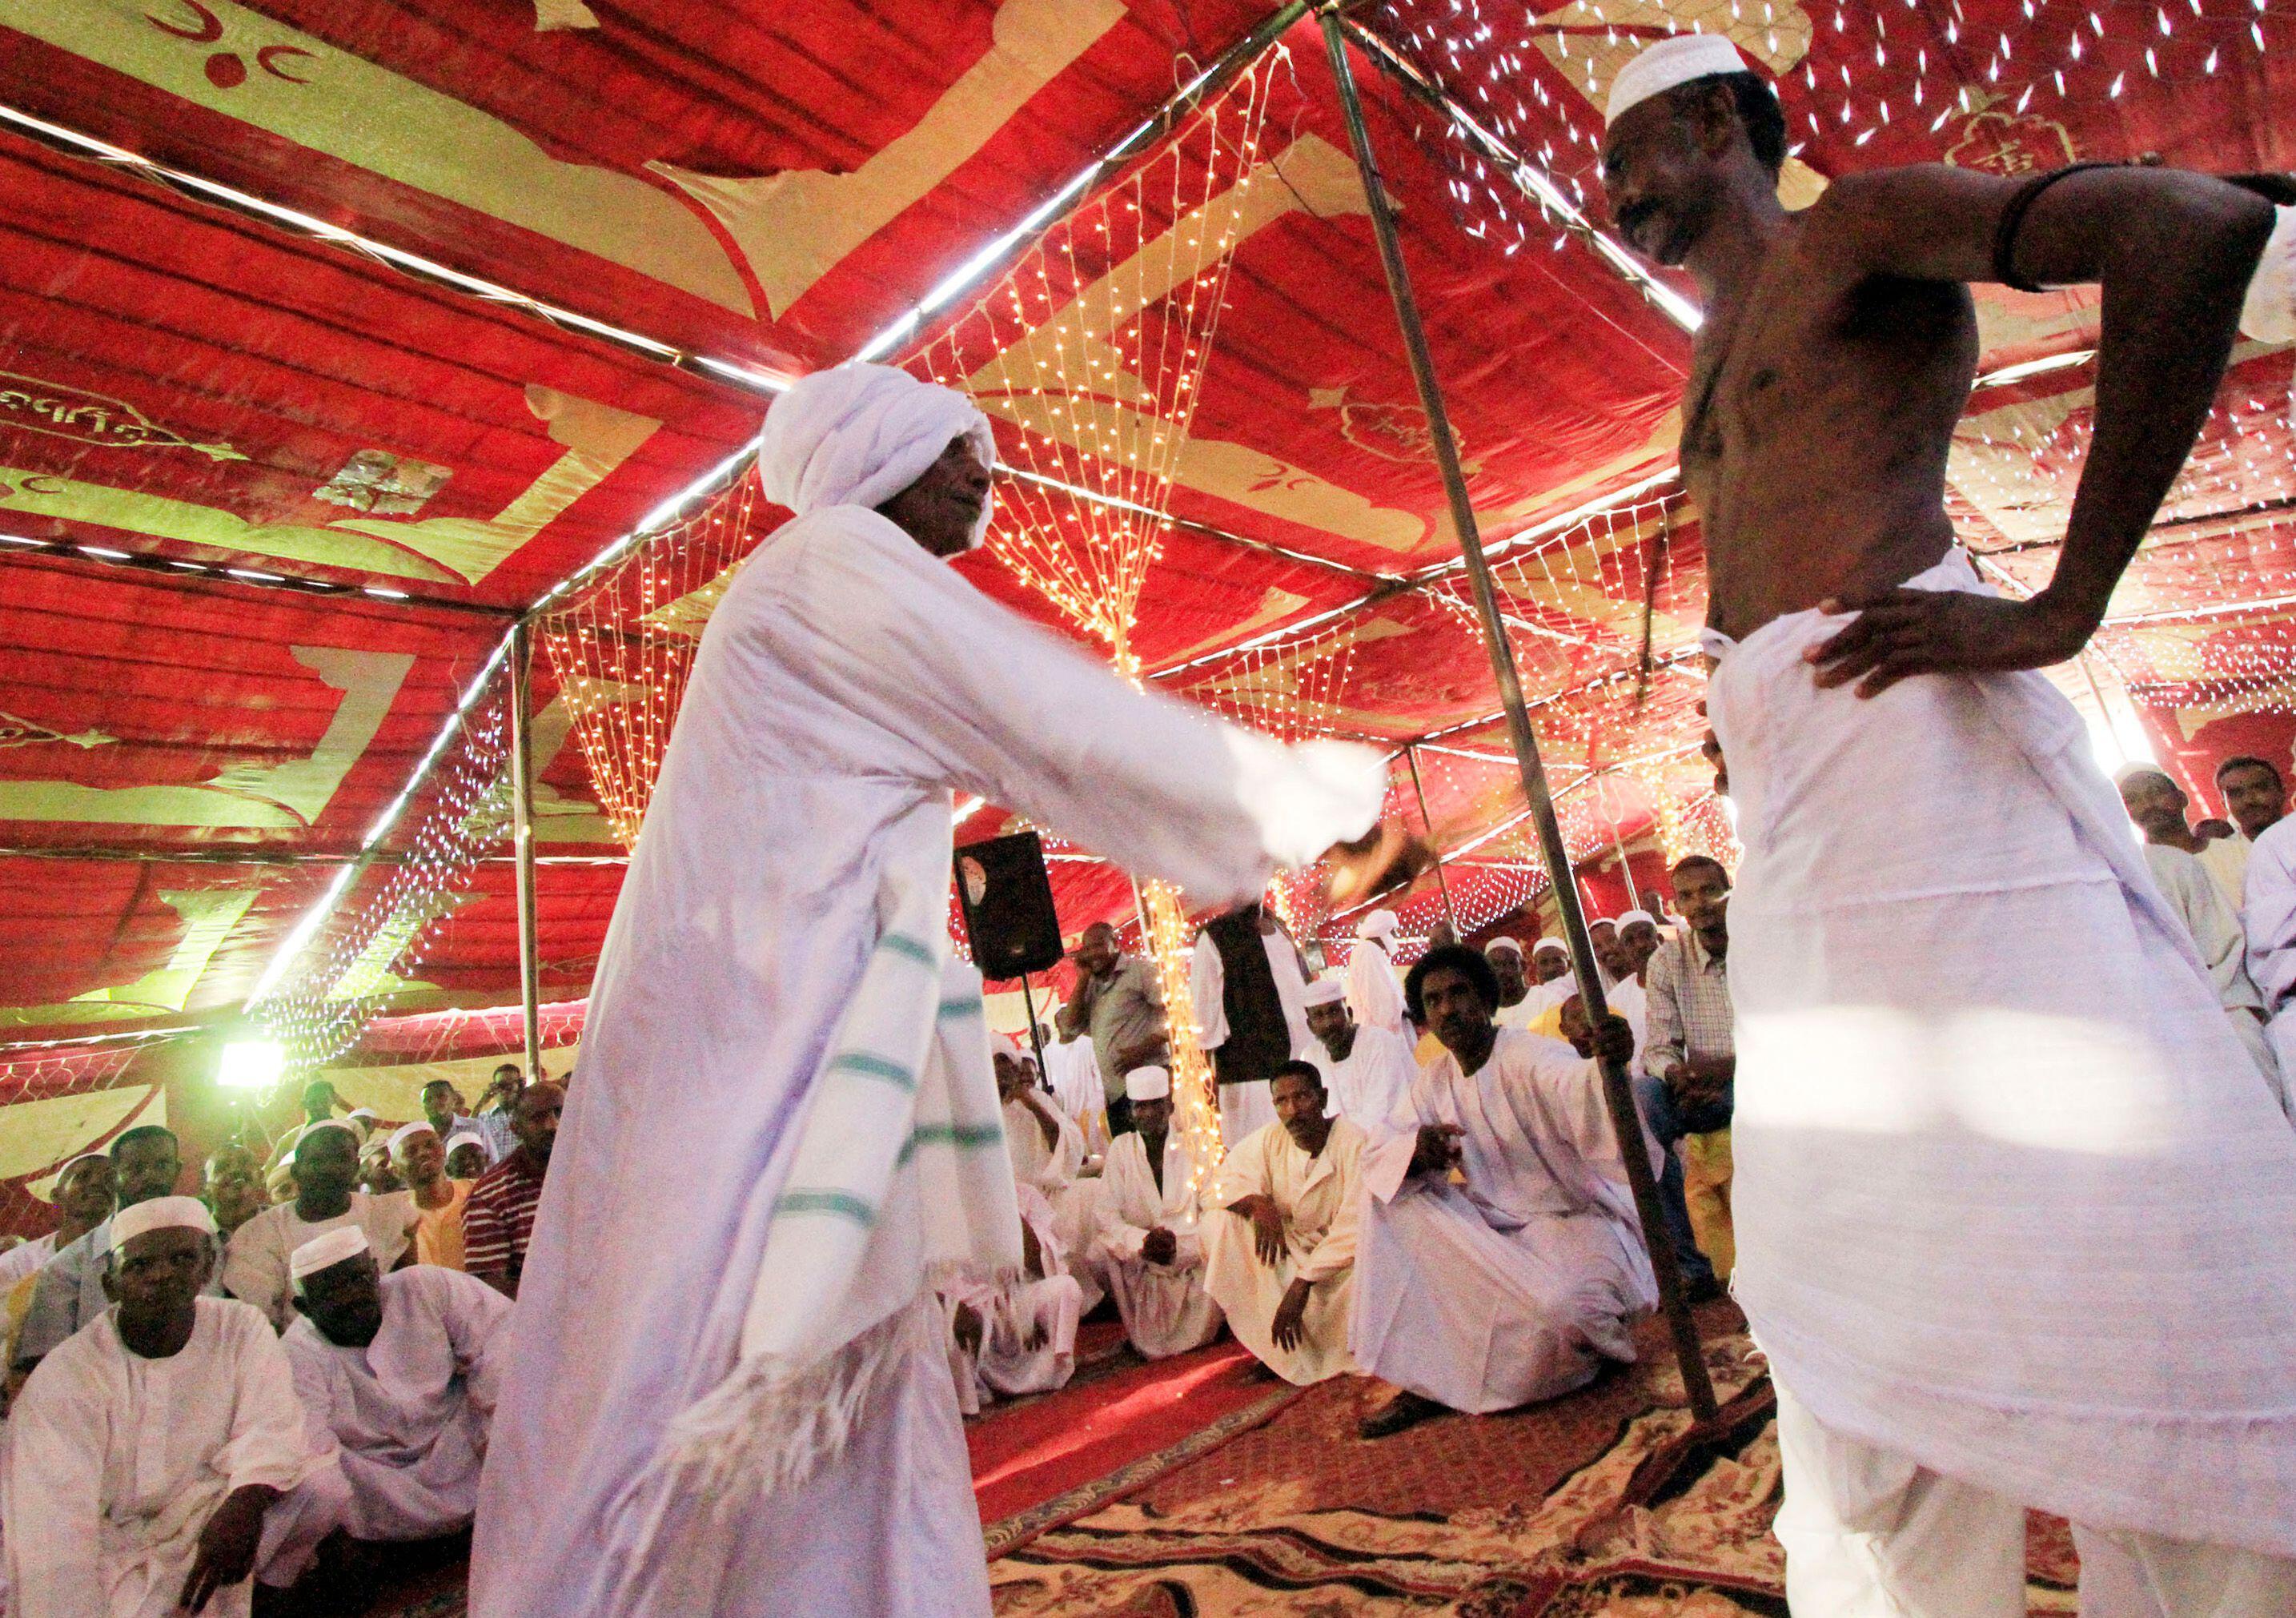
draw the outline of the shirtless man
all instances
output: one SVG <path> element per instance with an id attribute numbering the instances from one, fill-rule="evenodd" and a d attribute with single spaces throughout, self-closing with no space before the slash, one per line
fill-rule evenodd
<path id="1" fill-rule="evenodd" d="M 2290 1270 L 2296 1152 L 2154 889 L 2065 701 L 2034 672 L 2081 651 L 2207 415 L 2276 213 L 2237 186 L 2169 168 L 2096 168 L 2023 184 L 1942 166 L 1846 175 L 1800 214 L 1775 200 L 1784 129 L 1775 96 L 1725 39 L 1693 34 L 1652 46 L 1614 80 L 1602 175 L 1620 228 L 1644 256 L 1691 272 L 1706 306 L 1685 406 L 1682 472 L 1703 519 L 1709 571 L 1710 716 L 1726 760 L 1746 851 L 1731 913 L 1738 1067 L 1735 1290 L 1777 1378 L 1789 1600 L 1799 1618 L 1881 1611 L 1948 1618 L 2023 1613 L 2023 1506 L 2070 1518 L 2082 1555 L 2084 1612 L 2173 1616 L 2296 1612 L 2296 1282 Z M 1956 553 L 1943 497 L 1948 450 L 1979 358 L 1971 281 L 2103 285 L 2094 437 L 2054 579 L 2030 601 L 1993 595 Z"/>

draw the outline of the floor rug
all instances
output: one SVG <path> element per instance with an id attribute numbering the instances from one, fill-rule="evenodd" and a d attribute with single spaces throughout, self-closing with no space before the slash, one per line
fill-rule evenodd
<path id="1" fill-rule="evenodd" d="M 1737 1417 L 1728 1441 L 1682 1468 L 1646 1466 L 1690 1425 L 1680 1381 L 1653 1334 L 1642 1363 L 1546 1407 L 1496 1417 L 1446 1417 L 1374 1443 L 1355 1437 L 1356 1421 L 1386 1395 L 1377 1385 L 1348 1378 L 1309 1390 L 1264 1422 L 1100 1507 L 1046 1530 L 991 1565 L 998 1618 L 1356 1618 L 1358 1614 L 1443 1614 L 1465 1618 L 1784 1618 L 1782 1552 L 1768 1530 L 1778 1496 L 1778 1459 L 1763 1367 L 1734 1310 L 1725 1302 L 1701 1311 L 1710 1372 Z M 2070 1614 L 2070 1568 L 2045 1524 L 2036 1533 L 2031 1606 L 2035 1614 Z"/>

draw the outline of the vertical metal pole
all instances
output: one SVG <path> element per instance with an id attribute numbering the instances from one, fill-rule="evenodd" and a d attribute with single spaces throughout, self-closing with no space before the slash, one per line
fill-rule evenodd
<path id="1" fill-rule="evenodd" d="M 1034 1050 L 1040 1080 L 1048 1082 L 1049 1077 L 1045 1060 L 1041 1035 L 1033 1006 L 1033 998 L 1028 974 L 1023 973 L 1021 979 L 1023 990 L 1025 1009 L 1029 1023 L 1031 1045 Z"/>
<path id="2" fill-rule="evenodd" d="M 531 633 L 523 620 L 513 628 L 510 661 L 512 736 L 511 769 L 513 806 L 513 847 L 525 1066 L 529 1081 L 541 1077 L 538 1010 L 538 973 L 532 812 L 533 798 L 530 690 Z"/>
<path id="3" fill-rule="evenodd" d="M 1414 745 L 1407 743 L 1404 749 L 1431 850 L 1434 852 L 1434 868 L 1447 918 L 1456 937 L 1459 932 L 1457 917 L 1447 886 L 1446 873 L 1429 812 Z"/>
<path id="4" fill-rule="evenodd" d="M 1326 7 L 1319 19 L 1404 345 L 1423 408 L 1487 645 L 1529 809 L 1534 819 L 1586 1013 L 1598 1028 L 1609 1014 L 1564 840 L 1538 750 L 1452 432 L 1398 238 L 1390 202 L 1373 154 L 1339 14 Z M 1603 1086 L 1693 1417 L 1702 1423 L 1717 1417 L 1717 1403 L 1664 1220 L 1640 1118 L 1623 1066 L 1602 1062 Z"/>

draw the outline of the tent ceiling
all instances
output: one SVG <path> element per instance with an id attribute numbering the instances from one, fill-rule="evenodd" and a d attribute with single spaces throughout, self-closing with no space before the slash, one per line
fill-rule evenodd
<path id="1" fill-rule="evenodd" d="M 0 896 L 15 925 L 0 944 L 0 1038 L 173 1026 L 234 1008 L 343 860 L 357 853 L 500 641 L 507 620 L 747 439 L 764 404 L 753 390 L 395 270 L 293 225 L 230 211 L 25 136 L 0 134 L 0 532 L 150 559 L 156 571 L 23 549 L 0 557 Z M 1269 0 L 968 0 L 944 4 L 264 0 L 0 9 L 0 103 L 692 355 L 786 374 L 852 356 L 1269 17 Z M 1177 526 L 1144 590 L 1136 645 L 1169 688 L 1247 715 L 1305 678 L 1280 657 L 1219 657 L 1237 642 L 1319 619 L 1347 660 L 1328 723 L 1389 743 L 1445 732 L 1421 757 L 1431 820 L 1456 845 L 1519 813 L 1485 662 L 1453 579 L 1416 577 L 1456 554 L 1318 41 L 1302 26 L 1273 72 L 1261 154 L 1267 190 L 1249 218 L 1172 506 Z M 1721 14 L 1683 0 L 1619 19 L 1486 0 L 1394 0 L 1355 13 L 1373 53 L 1357 65 L 1488 538 L 1502 544 L 1670 467 L 1688 337 L 1372 59 L 1392 53 L 1567 187 L 1587 182 L 1597 114 L 1583 75 L 1654 29 Z M 2296 167 L 2287 15 L 2215 0 L 2162 43 L 2149 6 L 2106 5 L 2064 95 L 2010 101 L 1993 62 L 2058 61 L 2085 8 L 1991 0 L 1947 10 L 1853 3 L 1729 25 L 1782 78 L 1802 188 L 1855 166 L 1940 159 L 1997 169 L 2150 152 L 2213 169 Z M 1515 546 L 1500 572 L 1546 743 L 1578 848 L 1635 837 L 1694 795 L 1698 530 L 1641 503 L 1635 514 Z M 2225 673 L 2285 657 L 2287 606 L 2193 619 L 2194 604 L 2296 596 L 2287 353 L 2244 350 L 2207 448 L 2124 595 L 2108 659 L 2169 695 L 2152 719 L 2170 740 L 2256 701 Z M 2045 577 L 2085 439 L 2095 369 L 2079 362 L 1978 394 L 1953 465 L 1956 518 L 2013 584 Z M 540 666 L 541 903 L 545 998 L 578 996 L 600 947 L 619 876 L 563 704 Z M 445 909 L 397 1009 L 513 996 L 517 952 L 507 865 L 488 861 Z M 1986 290 L 1980 301 L 1989 368 L 2079 352 L 2094 341 L 2093 299 Z M 1129 908 L 1124 883 L 1078 850 L 1055 874 L 1069 924 Z M 983 587 L 1040 619 L 1051 611 L 988 556 L 963 563 Z M 1519 826 L 1474 849 L 1454 884 L 1529 853 Z M 380 892 L 409 848 L 402 831 L 343 901 Z M 1645 594 L 1659 668 L 1635 704 Z M 336 587 L 332 595 L 232 580 L 220 568 Z M 962 835 L 1012 824 L 991 806 Z"/>

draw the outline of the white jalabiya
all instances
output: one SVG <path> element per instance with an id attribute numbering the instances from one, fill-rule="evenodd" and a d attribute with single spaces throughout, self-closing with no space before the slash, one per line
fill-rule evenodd
<path id="1" fill-rule="evenodd" d="M 717 1594 L 680 1609 L 683 1524 L 637 1520 L 627 1491 L 661 1450 L 668 1417 L 717 1388 L 735 1363 L 767 1229 L 841 1009 L 878 936 L 879 879 L 896 863 L 948 868 L 951 788 L 985 794 L 1206 902 L 1234 902 L 1259 892 L 1276 863 L 1301 864 L 1374 821 L 1385 783 L 1376 757 L 1328 744 L 1288 750 L 1172 701 L 1139 694 L 1066 642 L 996 605 L 888 521 L 831 494 L 770 537 L 743 566 L 709 620 L 602 957 L 590 1003 L 582 1081 L 570 1093 L 506 1346 L 507 1379 L 490 1443 L 472 1564 L 477 1618 L 591 1618 L 618 1579 L 660 1578 L 664 1611 L 711 1614 L 986 1613 L 988 1600 L 961 1430 L 929 1290 L 906 1323 L 906 1353 L 878 1403 L 847 1414 L 847 1450 L 808 1482 L 742 1513 L 723 1565 L 695 1572 Z M 644 1187 L 650 1217 L 627 1218 L 629 1187 Z M 1044 724 L 1045 693 L 1059 693 L 1062 723 Z"/>
<path id="2" fill-rule="evenodd" d="M 1368 1199 L 1360 1247 L 1353 1349 L 1367 1372 L 1461 1411 L 1489 1412 L 1559 1395 L 1591 1380 L 1605 1359 L 1633 1361 L 1632 1321 L 1656 1305 L 1656 1288 L 1595 1064 L 1558 1041 L 1502 1029 L 1488 1060 L 1471 1076 L 1447 1050 L 1423 1070 L 1365 1165 Z M 1464 1187 L 1407 1171 L 1419 1127 L 1436 1123 L 1456 1127 Z"/>
<path id="3" fill-rule="evenodd" d="M 2236 834 L 2230 837 L 2205 840 L 2196 859 L 2208 875 L 2237 922 L 2243 907 L 2245 874 L 2252 846 L 2248 840 Z"/>
<path id="4" fill-rule="evenodd" d="M 308 1318 L 301 1318 L 282 1337 L 315 1448 L 335 1456 L 351 1491 L 344 1527 L 355 1539 L 382 1541 L 417 1540 L 456 1532 L 472 1521 L 501 1365 L 494 1345 L 511 1312 L 510 1300 L 482 1280 L 434 1265 L 418 1265 L 381 1277 L 382 1318 L 375 1339 L 363 1348 L 332 1343 Z"/>
<path id="5" fill-rule="evenodd" d="M 289 1584 L 308 1565 L 318 1543 L 340 1521 L 348 1496 L 339 1467 L 307 1433 L 286 1355 L 260 1311 L 236 1301 L 200 1297 L 192 1336 L 175 1356 L 148 1359 L 127 1350 L 109 1311 L 46 1356 L 13 1408 L 0 1470 L 0 1507 L 15 1618 L 173 1618 L 205 1524 L 227 1496 L 240 1488 L 263 1484 L 286 1491 L 266 1512 L 255 1575 L 267 1584 Z M 252 1599 L 250 1581 L 217 1592 L 204 1610 L 225 1618 L 246 1618 Z"/>
<path id="6" fill-rule="evenodd" d="M 2296 1541 L 2296 1143 L 2231 1031 L 2183 926 L 2165 908 L 2070 707 L 2038 673 L 1910 678 L 1870 699 L 1816 687 L 1803 653 L 1846 620 L 1803 612 L 1721 651 L 1708 707 L 1729 765 L 1744 853 L 1731 905 L 1731 985 L 1736 1016 L 1734 1291 L 1784 1388 L 1826 1429 L 2073 1523 L 2288 1554 Z M 1982 589 L 1957 556 L 1911 580 L 1914 588 Z"/>
<path id="7" fill-rule="evenodd" d="M 1401 1034 L 1358 1025 L 1346 1058 L 1334 1060 L 1319 1042 L 1312 1058 L 1324 1077 L 1328 1114 L 1345 1117 L 1367 1132 L 1382 1129 L 1420 1071 L 1410 1041 Z"/>
<path id="8" fill-rule="evenodd" d="M 406 1252 L 420 1216 L 411 1192 L 401 1191 L 377 1195 L 353 1190 L 345 1213 L 315 1221 L 300 1218 L 292 1200 L 264 1210 L 240 1226 L 228 1241 L 220 1267 L 220 1279 L 229 1294 L 264 1311 L 276 1330 L 284 1331 L 297 1318 L 291 1301 L 290 1262 L 295 1249 L 322 1234 L 355 1225 L 364 1231 L 379 1268 L 387 1273 Z"/>
<path id="9" fill-rule="evenodd" d="M 2180 850 L 2147 843 L 2143 849 L 2146 863 L 2170 911 L 2183 922 L 2198 951 L 2230 1026 L 2278 1101 L 2284 1097 L 2283 1080 L 2266 1036 L 2263 999 L 2246 966 L 2246 940 L 2235 913 L 2200 859 Z"/>
<path id="10" fill-rule="evenodd" d="M 1045 1045 L 1046 1078 L 1062 1111 L 1079 1125 L 1087 1156 L 1104 1150 L 1107 1145 L 1105 1084 L 1089 1037 Z"/>
<path id="11" fill-rule="evenodd" d="M 1076 1122 L 1061 1111 L 1054 1096 L 1042 1097 L 1057 1127 L 1058 1141 L 1047 1146 L 1039 1115 L 1020 1098 L 1003 1104 L 1002 1119 L 1007 1150 L 1016 1184 L 1033 1187 L 1046 1198 L 1053 1211 L 1054 1228 L 1065 1252 L 1080 1257 L 1090 1253 L 1097 1233 L 1099 1180 L 1078 1178 L 1086 1156 L 1083 1133 Z M 1094 1268 L 1080 1261 L 1074 1271 L 1083 1293 L 1082 1308 L 1088 1314 L 1104 1294 Z"/>
<path id="12" fill-rule="evenodd" d="M 1259 1130 L 1228 1154 L 1205 1204 L 1206 1286 L 1239 1341 L 1273 1371 L 1301 1386 L 1357 1370 L 1349 1346 L 1349 1323 L 1355 1306 L 1363 1161 L 1369 1138 L 1350 1121 L 1332 1119 L 1323 1150 L 1311 1158 L 1280 1121 Z M 1251 1220 L 1227 1211 L 1236 1200 L 1253 1194 L 1272 1197 L 1284 1216 L 1284 1253 L 1276 1265 L 1267 1265 L 1258 1256 Z M 1302 1277 L 1311 1283 L 1299 1343 L 1288 1350 L 1278 1346 L 1270 1333 L 1275 1315 L 1293 1282 Z"/>
<path id="13" fill-rule="evenodd" d="M 1285 933 L 1279 932 L 1260 935 L 1290 1035 L 1293 1059 L 1308 1059 L 1318 1047 L 1306 1023 L 1307 981 L 1298 950 Z M 1214 941 L 1207 932 L 1197 937 L 1191 961 L 1191 994 L 1201 1045 L 1208 1053 L 1226 1042 L 1229 1031 L 1224 1004 L 1225 966 Z M 1269 1080 L 1218 1085 L 1224 1144 L 1231 1146 L 1275 1119 Z"/>
<path id="14" fill-rule="evenodd" d="M 1075 1339 L 1083 1308 L 1081 1289 L 1060 1236 L 1050 1203 L 1031 1187 L 1019 1187 L 1021 1218 L 1037 1241 L 1041 1276 L 963 1277 L 945 1280 L 939 1291 L 949 1325 L 947 1352 L 960 1409 L 973 1415 L 995 1397 L 1047 1392 L 1064 1387 L 1073 1375 Z M 982 1330 L 977 1351 L 969 1351 L 957 1343 L 954 1328 L 958 1306 L 968 1306 L 980 1315 Z"/>
<path id="15" fill-rule="evenodd" d="M 1400 1033 L 1405 1021 L 1406 1003 L 1403 983 L 1386 949 L 1377 940 L 1358 939 L 1351 949 L 1345 973 L 1345 1001 L 1357 1024 Z"/>
<path id="16" fill-rule="evenodd" d="M 2249 971 L 2270 1014 L 2267 1033 L 2281 1079 L 2283 1112 L 2296 1121 L 2296 815 L 2270 825 L 2253 843 L 2245 879 L 2243 918 L 2246 925 Z"/>
<path id="17" fill-rule="evenodd" d="M 1116 1301 L 1129 1342 L 1144 1358 L 1158 1359 L 1200 1346 L 1218 1334 L 1222 1315 L 1205 1290 L 1200 1193 L 1190 1186 L 1193 1157 L 1178 1129 L 1168 1129 L 1164 1137 L 1160 1162 L 1161 1185 L 1151 1170 L 1144 1136 L 1136 1130 L 1118 1138 L 1111 1145 L 1101 1179 L 1095 1251 L 1109 1291 Z M 1168 1263 L 1150 1262 L 1141 1253 L 1148 1231 L 1160 1228 L 1172 1232 L 1175 1252 Z"/>

